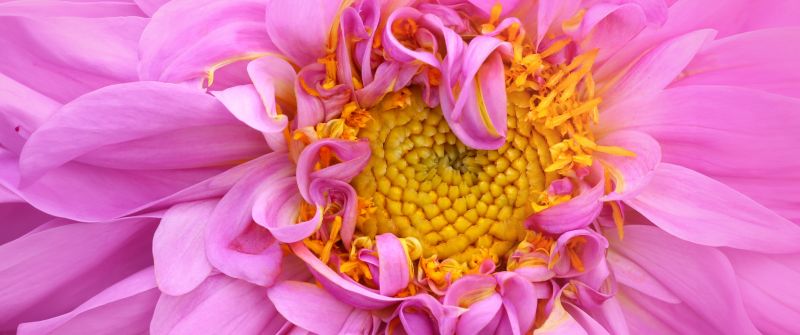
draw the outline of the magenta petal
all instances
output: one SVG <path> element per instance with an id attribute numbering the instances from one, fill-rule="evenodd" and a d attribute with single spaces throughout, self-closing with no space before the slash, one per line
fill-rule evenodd
<path id="1" fill-rule="evenodd" d="M 407 287 L 410 281 L 410 265 L 402 243 L 397 237 L 390 233 L 387 233 L 376 236 L 376 247 L 379 257 L 379 274 L 380 294 L 392 297 Z"/>
<path id="2" fill-rule="evenodd" d="M 392 28 L 395 21 L 409 19 L 416 21 L 420 21 L 423 15 L 416 9 L 409 7 L 403 7 L 397 9 L 390 13 L 386 20 L 386 27 L 389 27 L 383 31 L 382 43 L 385 51 L 390 59 L 404 63 L 420 62 L 426 64 L 435 68 L 439 67 L 440 62 L 432 52 L 421 50 L 411 50 L 402 44 L 393 33 Z"/>
<path id="3" fill-rule="evenodd" d="M 539 213 L 533 215 L 526 220 L 526 226 L 531 227 L 536 227 L 544 231 L 555 234 L 559 234 L 568 231 L 582 228 L 587 226 L 599 215 L 602 208 L 602 203 L 600 200 L 603 195 L 604 188 L 602 182 L 599 182 L 590 189 L 585 190 L 579 195 L 568 201 L 546 209 Z"/>
<path id="4" fill-rule="evenodd" d="M 48 215 L 21 201 L 14 199 L 14 202 L 6 202 L 5 199 L 0 199 L 0 218 L 10 218 L 4 221 L 2 230 L 0 230 L 0 245 L 10 242 L 20 237 L 53 219 L 53 217 Z M 0 198 L 5 190 L 0 185 Z"/>
<path id="5" fill-rule="evenodd" d="M 674 237 L 653 226 L 631 225 L 626 227 L 625 238 L 621 241 L 612 233 L 609 237 L 613 250 L 634 262 L 656 279 L 684 304 L 671 304 L 648 297 L 647 292 L 641 294 L 645 299 L 637 299 L 640 294 L 625 293 L 626 297 L 622 307 L 630 324 L 636 325 L 643 321 L 657 327 L 659 320 L 669 325 L 673 332 L 683 333 L 695 329 L 700 329 L 707 333 L 746 334 L 757 333 L 744 308 L 736 278 L 730 263 L 721 252 L 713 248 L 693 244 Z M 636 329 L 632 327 L 632 334 L 637 333 Z M 642 317 L 650 318 L 638 321 Z"/>
<path id="6" fill-rule="evenodd" d="M 537 297 L 536 290 L 533 284 L 521 276 L 511 272 L 502 272 L 494 275 L 498 280 L 499 293 L 502 297 L 507 320 L 511 329 L 513 334 L 527 334 L 533 327 L 536 315 L 537 303 Z"/>
<path id="7" fill-rule="evenodd" d="M 723 246 L 769 253 L 799 252 L 800 246 L 796 242 L 800 237 L 800 227 L 773 212 L 738 192 L 717 181 L 684 167 L 664 163 L 659 166 L 649 186 L 635 198 L 625 201 L 628 205 L 635 209 L 656 225 L 673 235 L 695 243 L 713 246 Z"/>
<path id="8" fill-rule="evenodd" d="M 241 178 L 220 201 L 209 218 L 205 233 L 206 254 L 210 263 L 216 268 L 229 276 L 245 280 L 258 285 L 267 286 L 273 283 L 280 270 L 282 254 L 279 244 L 266 230 L 253 222 L 252 209 L 256 196 L 267 190 L 278 180 L 290 176 L 293 167 L 284 153 L 272 153 L 270 164 Z"/>
<path id="9" fill-rule="evenodd" d="M 661 148 L 658 142 L 647 134 L 635 131 L 619 131 L 603 136 L 597 143 L 601 145 L 620 147 L 635 153 L 636 157 L 629 157 L 598 153 L 597 157 L 608 164 L 605 171 L 610 174 L 615 183 L 615 188 L 613 192 L 604 196 L 603 201 L 623 200 L 635 197 L 651 180 L 656 168 L 661 161 Z"/>
<path id="10" fill-rule="evenodd" d="M 155 276 L 161 291 L 171 295 L 182 295 L 192 290 L 204 280 L 210 273 L 212 269 L 205 255 L 204 240 L 204 233 L 206 224 L 217 203 L 216 199 L 178 204 L 166 211 L 153 238 L 153 251 Z"/>
<path id="11" fill-rule="evenodd" d="M 337 299 L 321 288 L 309 283 L 290 281 L 283 281 L 268 289 L 267 294 L 283 317 L 293 324 L 315 333 L 324 334 L 338 334 L 350 316 L 355 311 L 353 307 Z"/>
<path id="12" fill-rule="evenodd" d="M 288 118 L 284 115 L 280 115 L 276 112 L 274 95 L 264 97 L 258 94 L 255 85 L 240 85 L 228 88 L 222 91 L 217 91 L 213 92 L 214 96 L 238 119 L 252 128 L 265 133 L 279 133 L 284 130 L 288 124 Z"/>
<path id="13" fill-rule="evenodd" d="M 275 46 L 295 64 L 301 67 L 314 62 L 325 55 L 329 36 L 331 32 L 331 26 L 339 8 L 340 1 L 312 0 L 298 2 L 293 0 L 268 0 L 266 10 L 266 29 Z"/>
<path id="14" fill-rule="evenodd" d="M 0 4 L 0 15 L 5 16 L 16 16 L 45 18 L 68 17 L 101 18 L 126 17 L 134 17 L 140 20 L 144 13 L 133 1 L 75 1 L 53 0 L 39 0 L 37 1 L 5 1 Z"/>
<path id="15" fill-rule="evenodd" d="M 56 111 L 61 107 L 60 103 L 0 73 L 0 86 L 4 88 L 0 93 L 0 101 L 3 101 L 0 110 L 3 116 L 0 120 L 0 145 L 18 155 L 28 137 Z"/>
<path id="16" fill-rule="evenodd" d="M 103 333 L 130 335 L 142 334 L 148 329 L 156 302 L 160 293 L 156 287 L 152 268 L 147 268 L 124 279 L 109 287 L 68 313 L 46 320 L 21 324 L 18 333 L 23 335 L 52 334 Z"/>
<path id="17" fill-rule="evenodd" d="M 162 6 L 171 0 L 134 0 L 134 3 L 139 6 L 143 12 L 152 17 L 155 12 Z"/>
<path id="18" fill-rule="evenodd" d="M 160 295 L 149 329 L 151 334 L 254 334 L 258 333 L 273 334 L 285 323 L 267 297 L 265 288 L 219 274 L 209 277 L 197 288 L 185 295 L 179 296 Z"/>
<path id="19" fill-rule="evenodd" d="M 576 40 L 582 41 L 581 50 L 589 51 L 597 49 L 599 53 L 597 60 L 601 61 L 612 55 L 622 46 L 640 33 L 647 23 L 647 19 L 643 8 L 634 3 L 611 4 L 607 3 L 599 3 L 588 8 L 578 29 L 573 35 Z M 661 2 L 657 0 L 649 0 L 653 2 Z"/>
<path id="20" fill-rule="evenodd" d="M 150 219 L 125 219 L 114 222 L 100 223 L 77 223 L 57 218 L 49 227 L 41 226 L 35 231 L 6 244 L 0 246 L 0 319 L 0 329 L 7 330 L 22 322 L 42 320 L 66 313 L 82 304 L 102 290 L 151 264 L 151 242 L 156 220 Z"/>
<path id="21" fill-rule="evenodd" d="M 587 335 L 591 334 L 586 329 L 567 312 L 561 300 L 563 295 L 559 292 L 555 297 L 553 303 L 553 307 L 545 322 L 534 331 L 534 335 L 560 335 L 562 334 Z"/>
<path id="22" fill-rule="evenodd" d="M 418 334 L 422 335 L 451 334 L 454 332 L 459 308 L 451 306 L 444 306 L 437 300 L 431 296 L 426 294 L 418 294 L 408 298 L 398 305 L 392 317 L 399 319 L 403 329 L 393 329 L 401 334 Z"/>

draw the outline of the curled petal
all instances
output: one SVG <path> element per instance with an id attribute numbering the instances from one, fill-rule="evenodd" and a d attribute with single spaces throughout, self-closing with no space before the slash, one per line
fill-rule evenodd
<path id="1" fill-rule="evenodd" d="M 526 226 L 536 228 L 552 234 L 558 234 L 588 226 L 600 213 L 602 209 L 602 203 L 600 200 L 603 195 L 604 188 L 603 182 L 598 182 L 595 186 L 583 192 L 578 196 L 568 201 L 546 209 L 539 213 L 533 215 L 526 220 Z"/>
<path id="2" fill-rule="evenodd" d="M 635 153 L 635 157 L 630 157 L 601 153 L 596 154 L 606 165 L 606 172 L 610 173 L 615 185 L 614 191 L 604 196 L 603 201 L 622 200 L 634 197 L 645 188 L 652 178 L 656 168 L 661 161 L 661 148 L 658 142 L 650 136 L 644 133 L 635 131 L 618 131 L 604 136 L 598 143 L 602 145 L 620 147 Z"/>
<path id="3" fill-rule="evenodd" d="M 380 235 L 376 236 L 376 246 L 379 257 L 379 276 L 380 294 L 388 296 L 394 296 L 405 288 L 408 284 L 410 280 L 410 265 L 408 261 L 408 257 L 401 242 L 397 237 L 390 233 Z"/>
<path id="4" fill-rule="evenodd" d="M 608 247 L 608 241 L 601 235 L 593 231 L 586 229 L 580 229 L 567 232 L 559 236 L 554 247 L 554 252 L 552 252 L 550 261 L 554 263 L 554 270 L 558 277 L 573 277 L 581 274 L 590 272 L 596 268 L 605 258 L 605 252 Z M 582 267 L 576 269 L 576 265 Z"/>
<path id="5" fill-rule="evenodd" d="M 409 63 L 416 61 L 438 68 L 440 62 L 433 53 L 428 51 L 412 50 L 403 44 L 393 32 L 393 28 L 396 22 L 409 21 L 409 20 L 417 23 L 421 22 L 423 18 L 423 14 L 417 10 L 409 7 L 403 7 L 396 10 L 389 15 L 386 22 L 387 29 L 384 30 L 382 41 L 385 51 L 390 59 L 400 62 Z M 409 38 L 416 38 L 416 36 L 412 36 Z"/>
<path id="6" fill-rule="evenodd" d="M 414 334 L 431 335 L 440 334 L 451 335 L 455 330 L 455 326 L 457 319 L 457 314 L 459 309 L 452 306 L 444 306 L 437 300 L 431 296 L 426 294 L 417 294 L 405 300 L 396 307 L 392 319 L 399 318 L 401 328 L 390 329 L 401 334 Z M 390 321 L 388 327 L 392 328 L 394 324 Z"/>
<path id="7" fill-rule="evenodd" d="M 347 182 L 354 177 L 359 174 L 369 161 L 370 155 L 369 143 L 366 141 L 354 141 L 330 139 L 322 139 L 307 146 L 301 153 L 297 162 L 297 169 L 296 173 L 298 186 L 301 194 L 306 201 L 312 201 L 309 189 L 311 180 L 317 178 L 335 179 Z M 329 166 L 313 172 L 316 163 L 320 161 L 320 153 L 323 148 L 330 151 L 339 159 L 340 163 Z"/>

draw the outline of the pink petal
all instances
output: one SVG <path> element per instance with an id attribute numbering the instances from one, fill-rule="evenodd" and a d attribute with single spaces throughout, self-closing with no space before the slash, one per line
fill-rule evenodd
<path id="1" fill-rule="evenodd" d="M 0 129 L 0 144 L 8 150 L 18 154 L 30 134 L 34 131 L 61 106 L 61 104 L 0 73 L 0 85 L 3 89 L 0 93 Z"/>
<path id="2" fill-rule="evenodd" d="M 268 190 L 275 181 L 288 176 L 292 173 L 292 167 L 284 153 L 275 153 L 267 166 L 242 177 L 219 202 L 210 217 L 205 232 L 205 249 L 209 262 L 217 269 L 229 276 L 247 281 L 258 285 L 267 286 L 273 283 L 280 270 L 282 254 L 279 244 L 266 229 L 253 223 L 252 208 L 256 197 L 262 192 Z"/>
<path id="3" fill-rule="evenodd" d="M 25 17 L 4 16 L 0 18 L 0 43 L 3 47 L 0 51 L 0 58 L 4 60 L 0 65 L 0 73 L 60 103 L 65 103 L 83 94 L 108 85 L 136 80 L 137 42 L 146 22 L 145 18 L 129 17 L 102 18 L 58 17 Z M 7 2 L 3 5 L 15 4 Z"/>
<path id="4" fill-rule="evenodd" d="M 315 62 L 325 56 L 329 36 L 331 32 L 331 26 L 339 8 L 340 1 L 312 0 L 299 2 L 291 0 L 269 0 L 266 9 L 266 29 L 275 46 L 295 64 L 301 67 Z"/>
<path id="5" fill-rule="evenodd" d="M 376 247 L 379 257 L 379 274 L 380 294 L 392 297 L 407 287 L 410 281 L 410 266 L 403 246 L 398 238 L 390 233 L 387 233 L 376 236 Z"/>
<path id="6" fill-rule="evenodd" d="M 668 89 L 652 100 L 632 101 L 604 114 L 604 123 L 613 129 L 628 128 L 646 132 L 658 140 L 662 148 L 664 161 L 685 166 L 719 180 L 787 217 L 800 218 L 800 199 L 783 196 L 777 190 L 799 188 L 800 162 L 794 158 L 800 156 L 800 147 L 794 144 L 800 141 L 800 133 L 795 131 L 800 125 L 800 118 L 795 117 L 800 106 L 800 100 L 743 88 L 712 86 L 693 86 Z M 770 110 L 769 118 L 764 115 L 763 110 Z"/>
<path id="7" fill-rule="evenodd" d="M 581 41 L 580 47 L 584 52 L 598 49 L 599 54 L 596 60 L 601 61 L 611 55 L 642 31 L 648 22 L 643 8 L 637 4 L 631 3 L 614 4 L 610 3 L 599 3 L 588 8 L 576 32 L 571 34 L 576 41 Z"/>
<path id="8" fill-rule="evenodd" d="M 156 306 L 149 330 L 153 335 L 172 334 L 274 334 L 286 322 L 279 315 L 272 303 L 267 298 L 265 288 L 219 274 L 209 277 L 197 288 L 185 295 L 177 296 L 161 295 Z"/>
<path id="9" fill-rule="evenodd" d="M 632 330 L 631 334 L 636 334 L 643 330 L 635 328 L 645 322 L 652 329 L 658 329 L 660 321 L 667 327 L 674 327 L 669 333 L 702 331 L 706 333 L 753 334 L 757 332 L 745 311 L 732 267 L 723 254 L 716 249 L 692 244 L 674 237 L 653 226 L 631 225 L 626 227 L 625 239 L 620 242 L 613 233 L 609 237 L 613 250 L 635 263 L 654 277 L 684 304 L 670 304 L 637 292 L 625 292 L 622 306 Z M 656 333 L 664 333 L 664 329 Z"/>
<path id="10" fill-rule="evenodd" d="M 730 261 L 736 273 L 746 309 L 757 328 L 765 334 L 791 334 L 800 332 L 800 325 L 792 321 L 800 317 L 800 293 L 796 288 L 796 284 L 800 278 L 798 254 L 774 255 L 766 255 L 736 250 L 725 250 L 725 253 Z"/>
<path id="11" fill-rule="evenodd" d="M 759 30 L 735 35 L 712 42 L 696 56 L 685 70 L 687 75 L 672 85 L 674 86 L 703 85 L 727 85 L 757 89 L 773 93 L 800 98 L 800 69 L 793 55 L 796 45 L 800 44 L 800 28 L 793 27 Z"/>
<path id="12" fill-rule="evenodd" d="M 134 3 L 139 6 L 143 12 L 152 17 L 155 12 L 162 6 L 171 0 L 134 0 Z"/>
<path id="13" fill-rule="evenodd" d="M 92 92 L 64 106 L 32 135 L 26 144 L 19 160 L 24 183 L 28 183 L 67 162 L 85 157 L 86 162 L 106 167 L 128 169 L 168 169 L 223 165 L 231 161 L 252 158 L 260 152 L 256 145 L 261 142 L 241 131 L 236 132 L 235 121 L 215 99 L 199 91 L 172 84 L 149 82 L 139 82 L 111 86 Z M 196 150 L 200 143 L 209 150 Z M 220 133 L 216 133 L 213 126 L 221 126 Z M 171 144 L 165 147 L 162 141 Z"/>
<path id="14" fill-rule="evenodd" d="M 204 233 L 206 224 L 217 202 L 216 200 L 208 200 L 178 204 L 166 211 L 153 238 L 153 251 L 155 275 L 161 292 L 172 295 L 182 295 L 194 289 L 209 275 L 212 269 L 205 255 L 204 240 Z"/>
<path id="15" fill-rule="evenodd" d="M 604 136 L 598 141 L 600 145 L 620 147 L 635 153 L 636 157 L 629 157 L 600 153 L 596 156 L 608 165 L 606 173 L 610 173 L 615 183 L 615 188 L 613 192 L 604 196 L 603 201 L 628 199 L 634 197 L 646 187 L 652 178 L 654 172 L 661 160 L 661 147 L 657 141 L 645 133 L 634 131 L 617 131 Z"/>
<path id="16" fill-rule="evenodd" d="M 409 19 L 419 23 L 423 19 L 423 14 L 416 9 L 409 7 L 401 7 L 391 12 L 387 17 L 385 26 L 390 28 L 383 30 L 382 44 L 387 55 L 392 60 L 404 63 L 411 63 L 416 62 L 428 65 L 438 69 L 440 62 L 432 52 L 424 50 L 411 50 L 401 43 L 393 33 L 392 28 L 395 21 Z M 430 31 L 426 25 L 423 30 L 430 34 Z"/>
<path id="17" fill-rule="evenodd" d="M 560 292 L 554 299 L 552 310 L 542 325 L 535 329 L 533 333 L 535 335 L 559 335 L 563 334 L 586 335 L 591 334 L 566 311 L 561 301 L 561 296 Z"/>
<path id="18" fill-rule="evenodd" d="M 537 303 L 536 291 L 533 284 L 522 277 L 511 272 L 503 272 L 494 275 L 498 281 L 499 293 L 502 297 L 505 311 L 507 318 L 514 333 L 523 334 L 527 334 L 533 326 L 536 315 Z"/>
<path id="19" fill-rule="evenodd" d="M 704 44 L 715 37 L 714 30 L 699 30 L 675 38 L 662 43 L 652 50 L 643 55 L 630 69 L 609 87 L 601 88 L 607 92 L 604 96 L 604 104 L 609 107 L 630 97 L 643 98 L 653 96 L 659 92 L 677 78 Z"/>
<path id="20" fill-rule="evenodd" d="M 649 186 L 635 198 L 625 202 L 641 213 L 656 225 L 673 235 L 692 242 L 712 246 L 724 246 L 770 253 L 797 252 L 800 248 L 796 242 L 800 237 L 800 227 L 789 221 L 727 186 L 692 170 L 675 165 L 665 163 L 659 166 Z"/>
<path id="21" fill-rule="evenodd" d="M 178 0 L 168 2 L 158 10 L 142 34 L 140 45 L 140 58 L 139 75 L 141 79 L 174 82 L 181 82 L 189 80 L 204 80 L 209 76 L 209 72 L 236 60 L 255 58 L 266 53 L 275 51 L 264 26 L 265 10 L 264 1 L 242 0 L 234 0 L 221 2 L 210 0 Z"/>
<path id="22" fill-rule="evenodd" d="M 0 329 L 7 330 L 20 323 L 50 318 L 68 312 L 110 285 L 151 264 L 152 260 L 150 252 L 152 235 L 155 228 L 155 219 L 126 219 L 115 222 L 101 223 L 74 223 L 61 219 L 52 228 L 36 231 L 0 246 Z"/>
<path id="23" fill-rule="evenodd" d="M 602 208 L 602 203 L 600 199 L 603 195 L 604 188 L 603 182 L 597 182 L 591 189 L 585 190 L 579 195 L 568 201 L 546 209 L 539 213 L 533 215 L 526 220 L 526 226 L 531 227 L 535 227 L 549 233 L 558 234 L 568 231 L 582 228 L 587 226 L 599 215 Z"/>
<path id="24" fill-rule="evenodd" d="M 281 315 L 291 323 L 315 333 L 324 334 L 338 334 L 348 320 L 351 314 L 355 312 L 355 308 L 337 299 L 323 289 L 309 283 L 290 281 L 285 281 L 277 284 L 267 290 L 267 294 Z M 362 314 L 362 318 L 368 316 Z"/>
<path id="25" fill-rule="evenodd" d="M 535 21 L 531 20 L 530 22 L 536 22 L 535 29 L 527 29 L 531 32 L 536 32 L 535 46 L 539 46 L 542 41 L 554 23 L 573 16 L 578 11 L 581 0 L 543 0 L 538 2 L 537 14 Z"/>
<path id="26" fill-rule="evenodd" d="M 553 269 L 558 277 L 564 278 L 573 277 L 590 272 L 603 262 L 605 258 L 606 249 L 608 248 L 608 241 L 601 235 L 591 230 L 585 229 L 579 229 L 566 232 L 559 236 L 554 247 L 551 256 L 550 262 L 554 262 Z M 572 267 L 567 251 L 567 245 L 571 240 L 579 237 L 585 241 L 579 249 L 575 250 L 584 267 L 584 271 L 580 271 Z M 559 259 L 554 258 L 558 255 Z"/>
<path id="27" fill-rule="evenodd" d="M 109 287 L 68 313 L 46 320 L 20 324 L 18 335 L 52 334 L 107 333 L 136 335 L 147 331 L 159 293 L 156 287 L 152 268 L 147 268 L 124 279 Z"/>

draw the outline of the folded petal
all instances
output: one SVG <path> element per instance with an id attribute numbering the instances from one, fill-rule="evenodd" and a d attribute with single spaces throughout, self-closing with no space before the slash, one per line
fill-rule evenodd
<path id="1" fill-rule="evenodd" d="M 152 320 L 149 325 L 149 333 L 155 335 L 178 334 L 275 334 L 285 322 L 267 297 L 266 288 L 219 274 L 207 278 L 201 285 L 187 294 L 179 296 L 162 295 L 158 300 Z"/>
<path id="2" fill-rule="evenodd" d="M 314 233 L 322 222 L 324 209 L 323 204 L 318 204 L 313 217 L 303 222 L 297 222 L 300 214 L 302 198 L 297 187 L 297 180 L 293 177 L 287 177 L 276 181 L 256 197 L 252 214 L 255 222 L 267 229 L 279 242 L 290 243 L 301 241 Z"/>
<path id="3" fill-rule="evenodd" d="M 116 283 L 98 294 L 68 313 L 46 320 L 21 324 L 17 334 L 26 335 L 69 333 L 128 334 L 132 335 L 141 334 L 147 331 L 160 292 L 156 287 L 152 268 L 146 268 Z"/>
<path id="4" fill-rule="evenodd" d="M 708 85 L 726 85 L 751 88 L 792 97 L 800 98 L 800 68 L 793 57 L 794 46 L 800 44 L 800 28 L 794 27 L 767 29 L 747 32 L 731 36 L 712 42 L 695 57 L 685 70 L 686 75 L 671 86 Z"/>
<path id="5" fill-rule="evenodd" d="M 175 205 L 165 212 L 153 238 L 153 251 L 155 276 L 161 291 L 171 295 L 183 295 L 198 286 L 210 273 L 212 269 L 205 255 L 204 240 L 204 233 L 207 222 L 217 202 L 216 200 L 206 200 Z"/>
<path id="6" fill-rule="evenodd" d="M 134 0 L 134 3 L 139 6 L 140 9 L 147 15 L 152 17 L 155 12 L 162 6 L 171 0 Z"/>
<path id="7" fill-rule="evenodd" d="M 255 199 L 261 192 L 265 192 L 276 181 L 289 176 L 292 172 L 293 166 L 284 153 L 272 153 L 270 164 L 241 178 L 219 202 L 210 216 L 205 232 L 205 249 L 209 262 L 217 269 L 229 276 L 264 286 L 271 285 L 280 271 L 282 252 L 278 242 L 263 228 L 253 222 L 252 210 Z"/>
<path id="8" fill-rule="evenodd" d="M 30 232 L 37 227 L 53 219 L 53 217 L 42 212 L 23 202 L 7 202 L 0 200 L 0 217 L 8 219 L 3 222 L 0 232 L 0 245 L 14 240 Z"/>
<path id="9" fill-rule="evenodd" d="M 672 294 L 684 304 L 673 304 L 671 308 L 669 303 L 654 299 L 636 301 L 636 295 L 631 293 L 627 299 L 633 299 L 632 306 L 624 301 L 622 307 L 626 315 L 638 312 L 640 308 L 644 308 L 647 315 L 666 323 L 671 327 L 686 329 L 712 327 L 714 333 L 739 334 L 752 334 L 757 332 L 745 311 L 733 269 L 723 254 L 714 248 L 697 245 L 678 239 L 653 226 L 631 225 L 626 227 L 625 238 L 621 241 L 612 233 L 609 238 L 613 250 L 636 264 L 658 280 Z M 687 318 L 686 322 L 682 322 L 683 315 Z M 681 308 L 686 310 L 674 313 Z M 631 333 L 637 333 L 635 328 Z"/>
<path id="10" fill-rule="evenodd" d="M 328 45 L 328 39 L 332 31 L 332 25 L 339 11 L 340 1 L 312 0 L 299 2 L 291 0 L 269 0 L 266 6 L 266 29 L 275 46 L 295 64 L 301 67 L 312 63 L 325 56 Z"/>
<path id="11" fill-rule="evenodd" d="M 661 161 L 661 148 L 657 141 L 645 133 L 634 131 L 619 131 L 605 135 L 598 141 L 600 145 L 620 147 L 635 153 L 635 157 L 620 156 L 602 153 L 596 154 L 605 164 L 606 173 L 610 173 L 615 185 L 613 192 L 604 196 L 602 200 L 622 200 L 635 197 L 651 180 L 655 169 Z"/>
<path id="12" fill-rule="evenodd" d="M 0 57 L 3 61 L 0 65 L 0 73 L 35 91 L 60 103 L 65 103 L 83 94 L 108 85 L 136 80 L 137 44 L 140 35 L 147 21 L 143 18 L 135 17 L 94 18 L 72 17 L 28 17 L 0 16 L 0 25 L 4 28 L 0 32 L 0 43 L 3 47 L 0 51 Z M 20 2 L 4 2 L 3 6 Z"/>
<path id="13" fill-rule="evenodd" d="M 324 139 L 315 142 L 303 149 L 297 162 L 297 167 L 296 171 L 297 181 L 301 194 L 305 200 L 311 201 L 310 189 L 312 180 L 317 178 L 334 179 L 348 182 L 354 177 L 359 174 L 369 161 L 370 155 L 369 143 L 366 141 L 355 141 L 332 139 Z M 324 149 L 329 150 L 329 152 L 336 156 L 340 162 L 313 172 L 314 167 L 320 159 L 320 151 Z"/>
<path id="14" fill-rule="evenodd" d="M 258 0 L 235 0 L 222 2 L 210 0 L 177 0 L 168 2 L 157 11 L 142 34 L 139 46 L 140 52 L 139 77 L 143 80 L 155 80 L 171 82 L 181 82 L 189 80 L 208 80 L 208 87 L 213 84 L 215 71 L 224 66 L 240 60 L 254 59 L 276 50 L 268 35 L 264 24 L 265 14 L 265 2 Z"/>
<path id="15" fill-rule="evenodd" d="M 574 28 L 575 32 L 567 32 L 580 42 L 580 47 L 583 52 L 598 49 L 597 61 L 599 62 L 607 58 L 642 31 L 647 24 L 647 17 L 643 8 L 637 4 L 628 2 L 619 4 L 607 3 L 599 3 L 592 6 L 587 9 L 579 26 Z"/>
<path id="16" fill-rule="evenodd" d="M 41 228 L 0 247 L 0 330 L 10 330 L 21 322 L 35 321 L 53 317 L 70 311 L 105 288 L 152 264 L 151 241 L 156 219 L 124 219 L 116 222 L 98 223 L 75 223 L 57 218 L 48 228 Z"/>

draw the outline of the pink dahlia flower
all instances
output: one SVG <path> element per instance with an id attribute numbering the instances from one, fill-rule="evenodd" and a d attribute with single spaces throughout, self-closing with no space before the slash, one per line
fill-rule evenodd
<path id="1" fill-rule="evenodd" d="M 792 0 L 491 0 L 114 0 L 0 0 L 0 302 L 0 332 L 25 334 L 800 334 L 800 195 L 800 121 L 799 2 Z"/>

